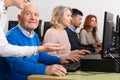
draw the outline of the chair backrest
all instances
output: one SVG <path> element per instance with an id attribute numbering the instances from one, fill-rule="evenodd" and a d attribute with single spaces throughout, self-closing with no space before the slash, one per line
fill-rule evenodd
<path id="1" fill-rule="evenodd" d="M 38 35 L 41 42 L 42 37 L 41 36 L 41 28 L 42 20 L 39 20 L 39 22 L 38 27 L 34 30 Z"/>
<path id="2" fill-rule="evenodd" d="M 18 24 L 18 21 L 16 21 L 10 20 L 8 24 L 8 30 L 9 30 L 14 27 Z"/>
<path id="3" fill-rule="evenodd" d="M 43 34 L 42 39 L 44 39 L 44 36 L 47 30 L 52 26 L 50 22 L 51 21 L 45 21 L 44 24 Z"/>

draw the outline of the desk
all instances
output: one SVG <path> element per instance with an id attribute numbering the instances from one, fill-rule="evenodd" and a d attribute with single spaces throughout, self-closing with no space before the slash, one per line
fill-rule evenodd
<path id="1" fill-rule="evenodd" d="M 28 80 L 120 80 L 120 73 L 113 73 L 99 72 L 87 72 L 77 71 L 75 72 L 69 72 L 68 75 L 60 77 L 59 76 L 55 76 L 43 75 L 32 75 L 28 77 Z"/>

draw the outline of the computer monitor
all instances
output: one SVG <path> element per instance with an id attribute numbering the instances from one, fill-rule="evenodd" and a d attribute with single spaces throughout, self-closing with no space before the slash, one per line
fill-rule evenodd
<path id="1" fill-rule="evenodd" d="M 103 58 L 103 59 L 107 57 L 108 57 L 108 49 L 110 49 L 112 45 L 113 41 L 114 25 L 113 18 L 113 14 L 106 11 L 104 14 L 104 22 L 103 35 L 102 49 L 101 57 Z"/>
<path id="2" fill-rule="evenodd" d="M 119 33 L 120 33 L 120 19 L 119 15 L 117 15 L 116 20 L 116 32 Z"/>
<path id="3" fill-rule="evenodd" d="M 119 56 L 120 54 L 120 18 L 119 19 L 119 28 L 118 35 L 119 41 L 116 43 L 119 44 L 118 47 L 117 45 L 119 52 Z"/>
<path id="4" fill-rule="evenodd" d="M 116 19 L 116 23 L 115 36 L 115 47 L 118 49 L 120 49 L 120 20 L 119 15 L 117 15 Z"/>

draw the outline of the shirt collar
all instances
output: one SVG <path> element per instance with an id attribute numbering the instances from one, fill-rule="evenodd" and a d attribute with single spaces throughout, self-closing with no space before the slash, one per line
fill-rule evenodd
<path id="1" fill-rule="evenodd" d="M 32 38 L 34 35 L 34 31 L 33 34 L 31 34 L 26 30 L 19 24 L 18 25 L 19 29 L 21 30 L 24 35 L 30 38 Z"/>
<path id="2" fill-rule="evenodd" d="M 90 28 L 89 31 L 92 32 L 94 28 Z"/>
<path id="3" fill-rule="evenodd" d="M 76 32 L 76 28 L 72 25 L 68 26 L 68 28 L 74 32 Z"/>

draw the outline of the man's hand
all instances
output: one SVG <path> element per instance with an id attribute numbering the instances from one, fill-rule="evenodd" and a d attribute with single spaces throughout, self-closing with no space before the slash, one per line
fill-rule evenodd
<path id="1" fill-rule="evenodd" d="M 51 75 L 64 76 L 67 74 L 67 71 L 63 66 L 55 64 L 53 65 L 47 66 L 46 68 L 46 72 L 44 72 L 48 75 Z"/>
<path id="2" fill-rule="evenodd" d="M 47 43 L 43 45 L 39 47 L 38 46 L 38 51 L 40 51 L 51 52 L 61 50 L 65 49 L 64 46 L 60 46 L 59 44 Z"/>

